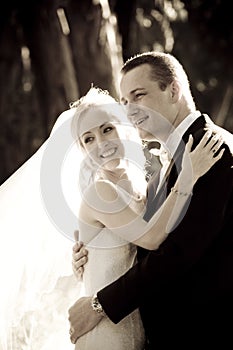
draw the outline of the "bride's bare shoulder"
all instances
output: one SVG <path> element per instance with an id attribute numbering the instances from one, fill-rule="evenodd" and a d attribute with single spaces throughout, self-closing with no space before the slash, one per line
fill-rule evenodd
<path id="1" fill-rule="evenodd" d="M 99 201 L 109 201 L 109 202 L 113 201 L 117 199 L 119 194 L 116 185 L 111 182 L 107 180 L 104 180 L 100 179 L 91 184 L 85 191 L 84 193 L 84 197 L 89 200 L 94 201 L 98 200 Z"/>

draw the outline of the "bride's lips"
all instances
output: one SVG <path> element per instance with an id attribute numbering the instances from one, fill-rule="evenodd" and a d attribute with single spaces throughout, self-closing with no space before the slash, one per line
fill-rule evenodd
<path id="1" fill-rule="evenodd" d="M 107 158 L 112 156 L 116 153 L 117 149 L 116 147 L 109 149 L 103 152 L 100 156 L 102 158 Z"/>

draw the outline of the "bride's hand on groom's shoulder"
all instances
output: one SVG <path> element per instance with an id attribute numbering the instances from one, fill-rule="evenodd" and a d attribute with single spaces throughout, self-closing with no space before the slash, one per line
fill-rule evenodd
<path id="1" fill-rule="evenodd" d="M 73 272 L 77 279 L 80 280 L 82 279 L 84 270 L 84 266 L 86 263 L 88 259 L 87 254 L 88 256 L 88 252 L 81 241 L 76 241 L 76 242 L 73 247 L 72 256 L 72 266 Z"/>

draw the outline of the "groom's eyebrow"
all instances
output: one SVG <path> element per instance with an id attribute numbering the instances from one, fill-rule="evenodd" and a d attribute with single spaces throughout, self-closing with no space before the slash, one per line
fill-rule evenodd
<path id="1" fill-rule="evenodd" d="M 133 95 L 136 91 L 141 90 L 143 90 L 143 88 L 137 88 L 133 89 L 133 90 L 129 92 L 129 95 Z M 124 104 L 126 102 L 126 98 L 122 97 L 121 97 L 120 101 Z"/>
<path id="2" fill-rule="evenodd" d="M 139 90 L 144 90 L 144 88 L 138 87 L 136 88 L 130 92 L 132 94 Z"/>
<path id="3" fill-rule="evenodd" d="M 134 89 L 129 92 L 129 95 L 133 95 L 134 94 L 138 91 L 142 91 L 146 89 L 144 88 L 138 87 Z M 121 102 L 127 101 L 126 100 L 123 96 L 121 99 Z"/>

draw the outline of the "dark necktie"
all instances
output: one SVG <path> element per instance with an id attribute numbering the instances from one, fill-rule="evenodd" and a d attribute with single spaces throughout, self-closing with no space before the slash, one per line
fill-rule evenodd
<path id="1" fill-rule="evenodd" d="M 170 162 L 168 167 L 162 179 L 161 178 L 161 183 L 159 189 L 158 188 L 160 176 L 160 172 L 154 176 L 152 176 L 148 184 L 147 201 L 147 207 L 146 212 L 144 215 L 144 220 L 149 221 L 156 211 L 158 210 L 165 200 L 172 186 L 170 182 L 171 172 L 172 170 L 173 177 L 176 178 L 177 176 L 176 166 L 174 166 L 174 162 L 173 158 Z"/>

